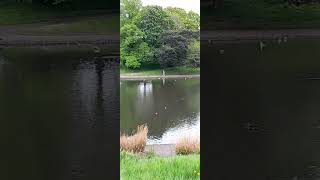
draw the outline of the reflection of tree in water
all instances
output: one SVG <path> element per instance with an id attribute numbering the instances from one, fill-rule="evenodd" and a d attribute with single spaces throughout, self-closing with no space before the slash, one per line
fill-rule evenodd
<path id="1" fill-rule="evenodd" d="M 6 139 L 8 151 L 7 155 L 8 159 L 2 160 L 8 162 L 8 168 L 22 173 L 10 173 L 10 178 L 5 175 L 1 174 L 0 179 L 22 179 L 28 177 L 36 180 L 49 179 L 62 179 L 83 178 L 96 179 L 100 177 L 109 177 L 110 173 L 103 169 L 111 162 L 108 156 L 114 148 L 110 148 L 111 145 L 117 146 L 118 142 L 109 137 L 118 133 L 117 119 L 118 115 L 116 110 L 119 109 L 118 94 L 119 75 L 117 62 L 109 63 L 100 58 L 84 60 L 82 55 L 52 54 L 35 53 L 29 55 L 10 58 L 10 64 L 5 67 L 1 65 L 0 78 L 0 116 L 4 123 L 0 131 Z"/>
<path id="2" fill-rule="evenodd" d="M 122 81 L 121 90 L 121 128 L 122 132 L 130 132 L 135 129 L 137 125 L 147 123 L 149 127 L 151 135 L 160 138 L 165 131 L 171 128 L 178 127 L 182 124 L 188 123 L 191 124 L 196 119 L 190 118 L 199 112 L 200 105 L 199 104 L 199 89 L 200 91 L 199 83 L 199 79 L 193 79 L 189 80 L 167 80 L 164 85 L 161 80 L 155 80 L 151 82 L 145 82 L 147 83 L 132 81 Z"/>
<path id="3" fill-rule="evenodd" d="M 108 137 L 114 136 L 116 131 L 118 135 L 118 127 L 116 123 L 117 121 L 118 97 L 117 88 L 119 81 L 117 81 L 118 77 L 118 66 L 112 62 L 108 62 L 100 58 L 96 58 L 94 61 L 90 61 L 90 67 L 86 64 L 83 69 L 79 68 L 79 72 L 83 71 L 84 76 L 82 80 L 76 77 L 75 81 L 86 86 L 72 87 L 78 93 L 74 95 L 74 99 L 80 102 L 73 102 L 73 112 L 75 116 L 74 125 L 79 127 L 74 130 L 74 138 L 73 142 L 75 146 L 74 151 L 78 152 L 78 155 L 73 152 L 73 168 L 75 168 L 76 172 L 81 172 L 83 168 L 86 177 L 106 177 L 107 173 L 103 168 L 110 162 L 107 156 L 108 152 L 113 153 L 111 146 L 115 146 L 120 142 L 114 141 Z M 81 142 L 75 141 L 81 139 Z"/>

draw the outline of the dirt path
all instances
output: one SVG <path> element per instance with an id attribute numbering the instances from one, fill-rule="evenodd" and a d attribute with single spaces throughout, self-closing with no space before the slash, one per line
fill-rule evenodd
<path id="1" fill-rule="evenodd" d="M 205 31 L 201 31 L 201 40 L 204 41 L 217 41 L 215 42 L 224 41 L 246 41 L 267 40 L 276 40 L 280 38 L 284 38 L 285 37 L 289 39 L 307 39 L 320 38 L 320 29 L 280 29 L 278 30 L 219 30 Z"/>
<path id="2" fill-rule="evenodd" d="M 145 80 L 162 79 L 174 79 L 183 78 L 187 79 L 192 78 L 198 78 L 201 76 L 199 75 L 168 75 L 164 76 L 160 75 L 145 75 L 147 76 L 141 75 L 134 76 L 130 75 L 128 76 L 124 75 L 120 75 L 120 79 L 123 80 Z"/>

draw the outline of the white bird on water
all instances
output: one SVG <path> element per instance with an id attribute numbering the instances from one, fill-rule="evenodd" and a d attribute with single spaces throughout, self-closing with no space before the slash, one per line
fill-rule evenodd
<path id="1" fill-rule="evenodd" d="M 261 51 L 262 51 L 265 46 L 266 48 L 266 44 L 262 41 L 259 41 L 260 52 Z"/>

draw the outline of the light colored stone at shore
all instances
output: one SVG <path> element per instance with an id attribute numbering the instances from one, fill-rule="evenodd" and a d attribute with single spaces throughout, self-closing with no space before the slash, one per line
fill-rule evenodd
<path id="1" fill-rule="evenodd" d="M 176 155 L 175 146 L 174 144 L 154 144 L 150 145 L 147 145 L 145 148 L 145 153 L 153 153 L 159 156 L 172 156 Z"/>

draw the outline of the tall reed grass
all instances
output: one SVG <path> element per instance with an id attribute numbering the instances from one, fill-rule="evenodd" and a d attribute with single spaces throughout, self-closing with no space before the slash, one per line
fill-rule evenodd
<path id="1" fill-rule="evenodd" d="M 126 135 L 124 134 L 120 136 L 120 150 L 122 150 L 135 153 L 139 153 L 144 152 L 147 141 L 148 128 L 147 125 L 142 125 L 137 127 L 137 131 L 132 133 L 132 135 Z"/>
<path id="2" fill-rule="evenodd" d="M 187 136 L 183 136 L 185 137 L 182 137 L 177 140 L 175 148 L 176 148 L 176 153 L 182 155 L 193 154 L 200 153 L 200 137 Z"/>

